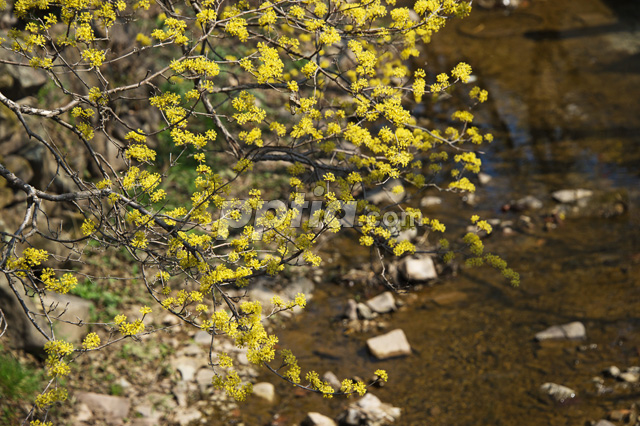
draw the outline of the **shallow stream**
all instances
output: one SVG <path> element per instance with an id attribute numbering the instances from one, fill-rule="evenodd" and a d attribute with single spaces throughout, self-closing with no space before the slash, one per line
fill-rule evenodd
<path id="1" fill-rule="evenodd" d="M 514 221 L 514 234 L 491 237 L 486 244 L 523 275 L 520 288 L 512 288 L 497 274 L 489 269 L 461 270 L 458 276 L 413 293 L 408 307 L 383 318 L 389 329 L 403 328 L 414 351 L 410 357 L 378 362 L 367 353 L 365 340 L 382 331 L 345 335 L 338 319 L 347 301 L 363 290 L 332 283 L 319 284 L 308 309 L 279 332 L 283 346 L 294 348 L 301 365 L 322 372 L 331 370 L 340 377 L 364 376 L 381 367 L 392 377 L 388 386 L 371 391 L 383 401 L 402 408 L 401 425 L 583 425 L 586 421 L 604 418 L 611 409 L 624 409 L 640 399 L 638 392 L 619 390 L 598 395 L 591 379 L 611 364 L 623 368 L 640 364 L 640 7 L 636 1 L 574 0 L 543 1 L 532 0 L 514 11 L 476 9 L 468 19 L 451 22 L 426 51 L 427 68 L 440 72 L 463 60 L 473 66 L 479 85 L 489 90 L 490 100 L 477 111 L 478 121 L 493 129 L 496 139 L 483 156 L 483 170 L 494 178 L 478 190 L 478 202 L 474 207 L 463 205 L 459 199 L 446 197 L 443 206 L 425 212 L 448 219 L 451 227 L 469 220 L 471 214 Z M 296 424 L 311 410 L 335 417 L 348 401 L 324 400 L 316 395 L 302 395 L 271 377 L 263 378 L 276 383 L 280 401 L 273 407 L 250 401 L 242 420 L 249 425 L 268 424 L 277 413 L 277 424 Z M 543 217 L 555 207 L 550 192 L 566 188 L 593 189 L 601 204 L 570 215 L 553 229 L 544 230 L 556 219 Z M 587 340 L 535 343 L 533 335 L 551 325 L 581 320 L 586 326 Z M 577 398 L 560 406 L 541 396 L 537 389 L 545 382 L 559 383 L 577 390 Z M 503 211 L 504 204 L 530 194 L 544 202 L 542 210 L 526 212 Z M 336 253 L 333 264 L 358 263 L 368 258 Z M 532 217 L 533 228 L 516 225 L 522 213 Z M 438 305 L 431 299 L 446 294 L 449 300 Z M 370 297 L 384 290 L 379 288 L 362 297 Z"/>

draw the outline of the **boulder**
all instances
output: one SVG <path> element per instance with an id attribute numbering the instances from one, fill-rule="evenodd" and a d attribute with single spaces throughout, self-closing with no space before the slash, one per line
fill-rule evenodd
<path id="1" fill-rule="evenodd" d="M 546 329 L 546 330 L 536 333 L 535 338 L 537 341 L 564 339 L 586 339 L 586 331 L 585 326 L 580 322 L 576 321 L 562 325 L 555 325 Z"/>
<path id="2" fill-rule="evenodd" d="M 548 396 L 557 402 L 562 403 L 568 400 L 575 398 L 577 392 L 572 389 L 565 386 L 549 382 L 544 384 L 539 388 L 540 392 Z"/>
<path id="3" fill-rule="evenodd" d="M 376 296 L 366 301 L 366 305 L 373 311 L 380 314 L 387 313 L 393 311 L 397 309 L 394 296 L 389 290 Z"/>
<path id="4" fill-rule="evenodd" d="M 13 343 L 18 348 L 34 354 L 42 354 L 44 344 L 47 340 L 36 328 L 27 317 L 20 302 L 7 281 L 3 273 L 0 277 L 0 303 L 7 322 L 7 332 Z M 63 339 L 75 344 L 79 343 L 88 332 L 85 328 L 74 324 L 70 324 L 62 321 L 77 322 L 84 322 L 89 321 L 90 309 L 93 303 L 71 295 L 64 295 L 50 292 L 42 298 L 44 306 L 50 311 L 48 316 L 53 317 L 60 315 L 61 322 L 54 320 L 54 329 L 56 333 L 56 338 Z M 34 312 L 42 313 L 42 307 L 39 301 L 32 297 L 24 294 L 22 284 L 15 282 L 15 287 L 19 290 L 22 300 L 29 309 Z M 36 321 L 43 330 L 48 331 L 48 325 L 45 319 L 38 317 Z"/>
<path id="5" fill-rule="evenodd" d="M 371 353 L 377 358 L 382 360 L 398 356 L 411 355 L 411 348 L 404 332 L 400 329 L 396 329 L 386 334 L 371 338 L 367 340 L 367 345 Z"/>
<path id="6" fill-rule="evenodd" d="M 411 282 L 421 282 L 436 279 L 437 277 L 437 273 L 435 265 L 431 256 L 425 255 L 421 255 L 417 256 L 409 256 L 402 259 L 400 264 L 399 269 L 405 279 Z"/>

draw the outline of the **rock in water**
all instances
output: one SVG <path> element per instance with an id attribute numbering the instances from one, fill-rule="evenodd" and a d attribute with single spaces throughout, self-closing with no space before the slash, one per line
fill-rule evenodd
<path id="1" fill-rule="evenodd" d="M 336 423 L 330 418 L 326 416 L 316 412 L 309 412 L 305 418 L 301 423 L 301 426 L 336 426 Z"/>
<path id="2" fill-rule="evenodd" d="M 392 423 L 399 419 L 401 412 L 400 408 L 394 407 L 386 403 L 382 403 L 374 394 L 368 393 L 358 401 L 350 405 L 347 410 L 340 414 L 338 420 L 340 424 L 354 426 L 359 425 L 376 426 L 380 426 Z"/>
<path id="3" fill-rule="evenodd" d="M 536 340 L 540 341 L 556 339 L 586 339 L 586 331 L 585 326 L 580 322 L 576 321 L 562 325 L 557 325 L 550 327 L 543 331 L 536 333 L 535 338 Z"/>
<path id="4" fill-rule="evenodd" d="M 377 358 L 381 360 L 398 356 L 411 355 L 411 348 L 404 332 L 400 329 L 396 329 L 386 334 L 371 338 L 367 340 L 367 345 L 371 353 Z"/>
<path id="5" fill-rule="evenodd" d="M 544 384 L 540 388 L 540 392 L 550 397 L 557 402 L 562 403 L 570 399 L 572 399 L 576 396 L 576 392 L 572 389 L 565 386 L 549 382 Z"/>
<path id="6" fill-rule="evenodd" d="M 394 297 L 391 292 L 388 291 L 383 293 L 368 300 L 366 303 L 372 311 L 376 312 L 380 314 L 389 312 L 397 310 Z"/>
<path id="7" fill-rule="evenodd" d="M 414 257 L 412 256 L 406 257 L 402 260 L 399 268 L 403 276 L 409 281 L 418 282 L 431 280 L 437 278 L 437 272 L 432 258 L 427 255 Z"/>
<path id="8" fill-rule="evenodd" d="M 273 384 L 266 382 L 261 382 L 253 385 L 253 394 L 258 397 L 263 399 L 272 404 L 275 400 L 275 388 Z"/>
<path id="9" fill-rule="evenodd" d="M 564 189 L 552 193 L 552 198 L 556 201 L 563 204 L 574 203 L 582 199 L 590 198 L 593 194 L 593 191 L 585 189 Z"/>

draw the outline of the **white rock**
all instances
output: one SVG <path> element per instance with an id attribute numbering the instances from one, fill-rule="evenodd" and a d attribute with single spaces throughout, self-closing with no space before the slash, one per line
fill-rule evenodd
<path id="1" fill-rule="evenodd" d="M 420 202 L 420 206 L 423 207 L 429 207 L 439 205 L 443 204 L 442 203 L 442 199 L 438 197 L 432 196 L 427 196 L 423 198 L 422 198 Z"/>
<path id="2" fill-rule="evenodd" d="M 536 333 L 535 338 L 539 341 L 555 339 L 586 339 L 586 331 L 585 326 L 580 322 L 576 321 L 562 325 L 557 325 L 550 327 L 543 331 Z"/>
<path id="3" fill-rule="evenodd" d="M 275 400 L 275 388 L 273 384 L 266 382 L 261 382 L 253 385 L 253 394 L 258 397 L 263 399 L 272 404 Z"/>
<path id="4" fill-rule="evenodd" d="M 401 261 L 399 268 L 404 277 L 409 281 L 425 281 L 435 279 L 437 278 L 437 272 L 432 258 L 427 255 L 415 256 L 417 257 L 412 256 L 406 257 Z"/>
<path id="5" fill-rule="evenodd" d="M 615 426 L 615 424 L 605 419 L 601 419 L 594 425 L 597 426 Z"/>
<path id="6" fill-rule="evenodd" d="M 604 374 L 611 377 L 616 378 L 620 375 L 621 371 L 617 366 L 611 366 L 609 367 L 603 371 Z"/>
<path id="7" fill-rule="evenodd" d="M 340 389 L 342 385 L 341 382 L 337 376 L 332 372 L 330 371 L 326 371 L 322 377 L 323 382 L 328 382 L 335 391 L 341 390 Z"/>
<path id="8" fill-rule="evenodd" d="M 334 420 L 326 416 L 316 412 L 309 412 L 305 418 L 301 423 L 301 426 L 337 426 Z"/>
<path id="9" fill-rule="evenodd" d="M 358 314 L 361 318 L 366 320 L 374 318 L 374 314 L 372 311 L 366 304 L 362 303 L 358 303 L 356 306 Z"/>
<path id="10" fill-rule="evenodd" d="M 343 412 L 339 417 L 339 424 L 354 425 L 380 426 L 395 422 L 401 416 L 401 410 L 386 403 L 382 403 L 375 395 L 368 393 L 355 403 L 350 405 L 346 412 Z"/>
<path id="11" fill-rule="evenodd" d="M 552 197 L 555 201 L 566 204 L 567 203 L 573 203 L 583 199 L 589 198 L 593 195 L 593 191 L 585 189 L 564 189 L 552 193 Z"/>
<path id="12" fill-rule="evenodd" d="M 544 384 L 540 388 L 540 392 L 550 397 L 556 401 L 561 403 L 576 396 L 576 392 L 572 389 L 565 386 L 549 382 Z"/>
<path id="13" fill-rule="evenodd" d="M 626 371 L 627 372 L 620 373 L 618 377 L 617 378 L 628 383 L 637 383 L 640 379 L 640 374 L 632 372 Z"/>
<path id="14" fill-rule="evenodd" d="M 366 305 L 374 311 L 381 314 L 393 311 L 397 310 L 396 309 L 395 299 L 393 295 L 389 290 L 376 296 L 366 301 Z"/>
<path id="15" fill-rule="evenodd" d="M 410 355 L 411 353 L 411 348 L 404 332 L 400 329 L 396 329 L 386 334 L 371 338 L 367 340 L 367 345 L 371 353 L 378 359 L 385 359 L 397 356 Z"/>
<path id="16" fill-rule="evenodd" d="M 489 174 L 483 173 L 482 172 L 478 174 L 478 179 L 480 184 L 483 185 L 487 185 L 493 178 Z"/>

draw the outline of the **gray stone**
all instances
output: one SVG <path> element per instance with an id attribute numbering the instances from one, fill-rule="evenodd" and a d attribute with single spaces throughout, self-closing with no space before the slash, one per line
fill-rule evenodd
<path id="1" fill-rule="evenodd" d="M 544 384 L 539 388 L 540 392 L 550 397 L 557 402 L 561 403 L 567 400 L 575 398 L 576 392 L 572 389 L 565 386 L 549 382 Z"/>
<path id="2" fill-rule="evenodd" d="M 305 295 L 307 300 L 311 300 L 313 291 L 315 287 L 313 281 L 305 277 L 301 277 L 291 283 L 285 287 L 284 292 L 285 296 L 292 300 L 296 297 L 299 292 Z"/>
<path id="3" fill-rule="evenodd" d="M 391 292 L 387 291 L 376 296 L 366 301 L 366 305 L 374 311 L 381 314 L 393 311 L 397 309 L 395 302 L 395 298 Z"/>
<path id="4" fill-rule="evenodd" d="M 174 420 L 182 426 L 186 426 L 195 421 L 199 420 L 203 417 L 201 412 L 194 408 L 178 408 L 174 413 Z"/>
<path id="5" fill-rule="evenodd" d="M 563 204 L 574 203 L 580 200 L 592 197 L 593 191 L 585 189 L 564 189 L 552 193 L 552 198 L 556 201 Z"/>
<path id="6" fill-rule="evenodd" d="M 438 197 L 432 196 L 427 196 L 423 198 L 422 198 L 420 202 L 420 206 L 423 207 L 430 207 L 443 204 L 442 203 L 442 199 Z"/>
<path id="7" fill-rule="evenodd" d="M 401 412 L 400 408 L 394 407 L 389 404 L 381 402 L 376 396 L 371 393 L 367 393 L 358 401 L 350 405 L 346 411 L 342 413 L 338 418 L 340 424 L 354 426 L 359 425 L 376 426 L 380 426 L 395 422 L 400 418 Z"/>
<path id="8" fill-rule="evenodd" d="M 131 406 L 130 400 L 126 398 L 90 392 L 76 392 L 75 397 L 78 402 L 86 405 L 88 409 L 92 412 L 94 416 L 101 419 L 108 424 L 113 425 L 118 425 L 123 423 L 123 419 L 128 416 Z"/>
<path id="9" fill-rule="evenodd" d="M 92 302 L 83 299 L 69 294 L 60 294 L 49 292 L 43 299 L 46 308 L 52 309 L 48 316 L 59 316 L 60 321 L 55 322 L 56 338 L 61 338 L 73 342 L 78 342 L 82 340 L 88 332 L 86 329 L 73 323 L 81 323 L 89 321 L 91 307 L 93 306 Z M 64 322 L 62 321 L 67 321 L 72 323 Z"/>
<path id="10" fill-rule="evenodd" d="M 250 300 L 258 301 L 262 303 L 263 308 L 263 312 L 268 313 L 273 309 L 273 305 L 271 301 L 273 297 L 278 294 L 262 282 L 258 282 L 258 283 L 250 288 L 247 295 Z"/>
<path id="11" fill-rule="evenodd" d="M 337 376 L 332 372 L 330 371 L 326 371 L 322 377 L 322 381 L 329 383 L 334 390 L 335 391 L 341 390 L 340 389 L 342 385 L 341 382 Z"/>
<path id="12" fill-rule="evenodd" d="M 22 284 L 14 281 L 15 288 L 19 291 L 20 297 L 29 310 L 38 313 L 43 313 L 42 305 L 43 303 L 51 318 L 60 318 L 53 320 L 56 338 L 67 340 L 77 345 L 84 337 L 88 331 L 81 325 L 89 320 L 90 310 L 92 303 L 78 297 L 50 292 L 42 297 L 42 304 L 37 298 L 25 295 Z M 42 354 L 43 346 L 47 340 L 37 329 L 28 318 L 24 311 L 20 302 L 6 280 L 3 273 L 0 277 L 0 303 L 7 322 L 7 332 L 14 345 L 19 348 L 35 354 Z M 41 317 L 37 317 L 36 322 L 43 331 L 48 332 L 49 326 L 47 320 Z"/>
<path id="13" fill-rule="evenodd" d="M 529 195 L 515 201 L 514 204 L 517 210 L 535 210 L 543 208 L 543 202 L 537 198 L 531 195 Z"/>
<path id="14" fill-rule="evenodd" d="M 402 259 L 400 264 L 399 269 L 405 279 L 409 281 L 418 282 L 431 280 L 437 278 L 437 273 L 435 265 L 432 258 L 427 255 L 422 255 L 418 256 L 409 256 Z"/>
<path id="15" fill-rule="evenodd" d="M 594 425 L 597 426 L 616 426 L 615 424 L 607 420 L 603 419 L 601 419 Z"/>
<path id="16" fill-rule="evenodd" d="M 195 377 L 196 372 L 200 366 L 201 362 L 194 358 L 185 356 L 181 356 L 176 358 L 171 359 L 170 364 L 173 369 L 179 372 L 183 381 L 192 381 Z"/>
<path id="17" fill-rule="evenodd" d="M 260 382 L 253 385 L 253 394 L 257 397 L 261 398 L 269 403 L 274 403 L 276 395 L 275 394 L 275 388 L 273 384 L 266 382 Z"/>
<path id="18" fill-rule="evenodd" d="M 209 368 L 202 368 L 197 371 L 195 378 L 201 393 L 204 393 L 211 388 L 213 378 L 215 375 L 213 371 Z"/>
<path id="19" fill-rule="evenodd" d="M 306 416 L 301 423 L 301 426 L 337 426 L 334 420 L 326 416 L 316 412 L 309 412 Z"/>
<path id="20" fill-rule="evenodd" d="M 353 299 L 349 299 L 347 302 L 347 306 L 345 307 L 345 311 L 344 316 L 348 319 L 352 321 L 356 320 L 358 319 L 357 306 L 357 302 Z"/>
<path id="21" fill-rule="evenodd" d="M 561 339 L 586 339 L 586 330 L 584 326 L 581 322 L 576 321 L 562 325 L 557 325 L 550 327 L 543 331 L 536 333 L 535 339 L 539 341 Z"/>
<path id="22" fill-rule="evenodd" d="M 367 340 L 367 345 L 371 353 L 378 359 L 385 359 L 398 356 L 411 355 L 411 348 L 407 340 L 405 333 L 400 328 L 387 333 Z"/>
<path id="23" fill-rule="evenodd" d="M 366 320 L 373 319 L 375 315 L 374 314 L 373 312 L 366 304 L 362 303 L 358 303 L 357 306 L 357 310 L 359 317 Z"/>
<path id="24" fill-rule="evenodd" d="M 194 340 L 196 344 L 202 345 L 205 346 L 210 346 L 212 340 L 211 335 L 207 332 L 203 330 L 199 330 L 194 336 Z"/>

